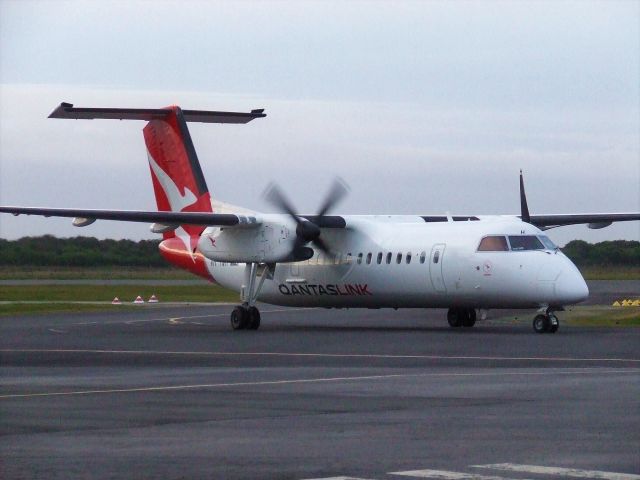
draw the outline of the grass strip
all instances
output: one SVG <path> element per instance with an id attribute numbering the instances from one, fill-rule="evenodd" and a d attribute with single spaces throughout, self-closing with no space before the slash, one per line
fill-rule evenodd
<path id="1" fill-rule="evenodd" d="M 186 271 L 171 267 L 164 268 L 152 267 L 67 267 L 37 267 L 3 266 L 0 270 L 0 280 L 101 280 L 105 279 L 118 280 L 142 279 L 147 280 L 196 280 L 200 278 Z M 207 280 L 202 279 L 203 283 Z"/>
<path id="2" fill-rule="evenodd" d="M 597 306 L 579 306 L 573 307 L 565 312 L 560 312 L 561 321 L 573 326 L 604 326 L 608 327 L 621 326 L 640 326 L 640 307 L 618 307 L 595 305 Z"/>
<path id="3" fill-rule="evenodd" d="M 13 286 L 0 286 L 0 301 L 47 301 L 64 302 L 88 301 L 111 302 L 117 296 L 123 303 L 132 302 L 139 294 L 146 301 L 152 295 L 156 295 L 160 301 L 171 302 L 231 302 L 238 301 L 238 294 L 214 284 L 207 284 L 203 285 L 169 286 L 131 285 L 35 285 Z"/>

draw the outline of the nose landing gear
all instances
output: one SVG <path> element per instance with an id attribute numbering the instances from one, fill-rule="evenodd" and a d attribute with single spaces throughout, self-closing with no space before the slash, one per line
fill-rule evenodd
<path id="1" fill-rule="evenodd" d="M 554 333 L 558 330 L 559 326 L 559 321 L 552 311 L 548 311 L 544 314 L 539 314 L 534 318 L 533 323 L 533 328 L 536 333 Z"/>

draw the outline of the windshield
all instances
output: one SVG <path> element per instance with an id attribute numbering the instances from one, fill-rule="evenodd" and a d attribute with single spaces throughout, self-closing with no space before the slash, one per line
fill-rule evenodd
<path id="1" fill-rule="evenodd" d="M 509 236 L 509 242 L 511 246 L 512 251 L 539 250 L 544 250 L 545 247 L 538 237 L 531 235 L 523 235 L 519 236 Z"/>
<path id="2" fill-rule="evenodd" d="M 555 250 L 559 248 L 554 244 L 554 242 L 550 240 L 547 236 L 542 236 L 542 235 L 538 237 L 542 242 L 546 248 L 550 250 Z"/>
<path id="3" fill-rule="evenodd" d="M 508 251 L 509 249 L 505 237 L 501 235 L 495 235 L 489 236 L 483 238 L 480 243 L 478 247 L 478 251 Z"/>

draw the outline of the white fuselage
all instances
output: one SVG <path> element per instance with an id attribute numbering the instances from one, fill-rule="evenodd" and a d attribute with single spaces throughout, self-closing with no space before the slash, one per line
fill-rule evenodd
<path id="1" fill-rule="evenodd" d="M 588 297 L 588 290 L 583 278 L 571 261 L 555 247 L 534 250 L 478 251 L 480 240 L 487 236 L 545 236 L 538 228 L 513 217 L 482 217 L 477 221 L 452 221 L 428 223 L 418 216 L 343 216 L 347 224 L 346 229 L 324 229 L 321 236 L 331 249 L 330 256 L 317 251 L 310 260 L 291 263 L 276 263 L 274 272 L 265 278 L 257 300 L 279 305 L 345 308 L 354 307 L 377 308 L 463 307 L 484 308 L 522 308 L 559 307 L 580 302 Z M 224 244 L 225 229 L 209 228 L 203 234 L 198 246 L 207 259 L 207 268 L 216 282 L 232 290 L 241 291 L 248 285 L 249 269 L 248 264 L 214 260 L 217 246 Z M 292 222 L 271 233 L 276 245 L 294 235 L 295 226 Z M 252 241 L 259 241 L 264 235 L 259 228 L 245 231 Z M 267 226 L 272 220 L 268 214 L 260 218 Z M 279 224 L 283 225 L 282 216 L 276 215 Z"/>

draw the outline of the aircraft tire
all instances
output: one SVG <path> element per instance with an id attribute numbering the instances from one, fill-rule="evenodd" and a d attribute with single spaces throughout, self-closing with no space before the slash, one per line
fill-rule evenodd
<path id="1" fill-rule="evenodd" d="M 533 328 L 536 333 L 544 333 L 548 332 L 551 325 L 551 323 L 547 315 L 539 314 L 534 318 L 533 323 Z"/>
<path id="2" fill-rule="evenodd" d="M 246 328 L 252 330 L 256 330 L 260 327 L 261 318 L 260 313 L 257 307 L 252 306 L 247 310 L 248 322 Z"/>
<path id="3" fill-rule="evenodd" d="M 449 308 L 447 315 L 447 320 L 449 324 L 452 328 L 456 328 L 462 326 L 463 322 L 464 314 L 464 309 L 456 308 Z"/>
<path id="4" fill-rule="evenodd" d="M 246 328 L 248 323 L 248 316 L 249 318 L 248 311 L 244 308 L 240 306 L 235 307 L 231 313 L 230 319 L 232 328 L 234 330 L 241 330 Z"/>
<path id="5" fill-rule="evenodd" d="M 475 309 L 471 308 L 467 309 L 462 309 L 461 312 L 463 312 L 462 319 L 462 326 L 465 327 L 472 327 L 475 325 L 476 321 L 476 313 Z"/>
<path id="6" fill-rule="evenodd" d="M 555 315 L 551 314 L 547 317 L 549 317 L 549 325 L 548 332 L 551 333 L 556 333 L 559 327 L 559 321 Z"/>

